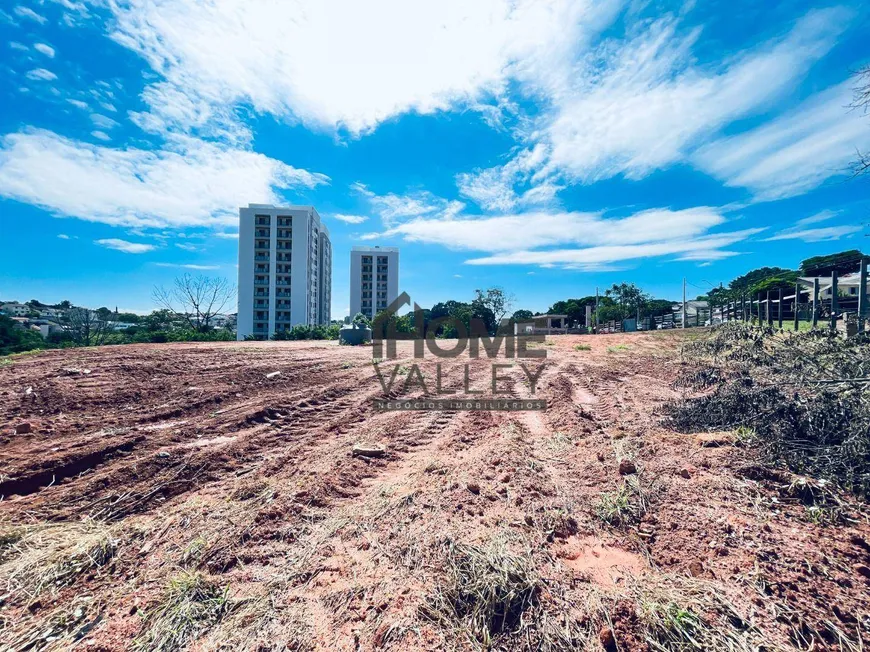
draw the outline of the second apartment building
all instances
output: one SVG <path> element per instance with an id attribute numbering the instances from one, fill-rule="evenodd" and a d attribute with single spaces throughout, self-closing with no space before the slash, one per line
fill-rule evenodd
<path id="1" fill-rule="evenodd" d="M 370 319 L 386 308 L 398 295 L 399 271 L 399 249 L 394 247 L 370 247 L 354 246 L 351 251 L 350 272 L 350 318 L 360 312 Z"/>
<path id="2" fill-rule="evenodd" d="M 261 204 L 251 204 L 240 209 L 237 339 L 242 340 L 249 335 L 267 338 L 279 331 L 298 325 L 312 326 L 328 324 L 330 320 L 332 249 L 328 231 L 313 206 L 299 206 L 279 207 Z"/>

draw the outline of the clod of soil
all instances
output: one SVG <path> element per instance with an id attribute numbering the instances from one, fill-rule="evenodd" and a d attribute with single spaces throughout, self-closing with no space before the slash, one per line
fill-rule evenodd
<path id="1" fill-rule="evenodd" d="M 629 475 L 637 473 L 637 467 L 634 461 L 627 459 L 622 459 L 619 464 L 619 471 L 620 475 Z"/>

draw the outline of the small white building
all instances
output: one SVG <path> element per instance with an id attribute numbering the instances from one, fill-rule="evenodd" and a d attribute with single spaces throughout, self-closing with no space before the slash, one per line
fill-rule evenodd
<path id="1" fill-rule="evenodd" d="M 2 304 L 0 311 L 12 317 L 26 317 L 30 312 L 30 307 L 25 304 L 18 303 L 13 301 Z"/>
<path id="2" fill-rule="evenodd" d="M 359 312 L 371 319 L 384 310 L 399 296 L 399 248 L 374 246 L 373 247 L 355 246 L 351 251 L 350 272 L 350 315 L 351 319 Z"/>

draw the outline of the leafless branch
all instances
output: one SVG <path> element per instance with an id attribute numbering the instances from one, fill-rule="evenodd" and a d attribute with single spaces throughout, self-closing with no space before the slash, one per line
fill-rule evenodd
<path id="1" fill-rule="evenodd" d="M 853 90 L 853 98 L 850 108 L 860 110 L 866 114 L 870 108 L 870 64 L 858 70 L 856 74 L 857 80 L 857 85 Z M 870 173 L 870 153 L 857 151 L 857 158 L 852 164 L 852 171 L 854 176 Z"/>
<path id="2" fill-rule="evenodd" d="M 189 274 L 185 274 L 175 279 L 173 288 L 167 289 L 161 286 L 154 289 L 153 298 L 156 303 L 187 323 L 191 329 L 201 332 L 208 330 L 214 317 L 224 311 L 231 303 L 235 296 L 235 289 L 227 279 L 218 277 L 214 278 L 202 276 L 193 277 Z"/>
<path id="3" fill-rule="evenodd" d="M 65 318 L 67 329 L 74 343 L 80 346 L 102 345 L 106 335 L 111 331 L 111 322 L 107 320 L 102 320 L 95 311 L 79 307 L 72 307 L 67 313 Z"/>

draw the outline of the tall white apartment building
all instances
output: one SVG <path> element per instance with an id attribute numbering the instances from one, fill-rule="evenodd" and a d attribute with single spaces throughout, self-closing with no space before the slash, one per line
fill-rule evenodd
<path id="1" fill-rule="evenodd" d="M 327 227 L 321 224 L 320 218 L 313 206 L 299 206 L 279 207 L 261 204 L 250 204 L 240 208 L 237 339 L 242 340 L 251 334 L 267 338 L 277 332 L 298 325 L 313 326 L 330 323 L 332 249 Z"/>
<path id="2" fill-rule="evenodd" d="M 351 252 L 350 279 L 350 315 L 352 319 L 357 313 L 362 313 L 371 319 L 397 298 L 398 294 L 399 266 L 399 249 L 394 247 L 366 247 L 354 246 Z"/>

